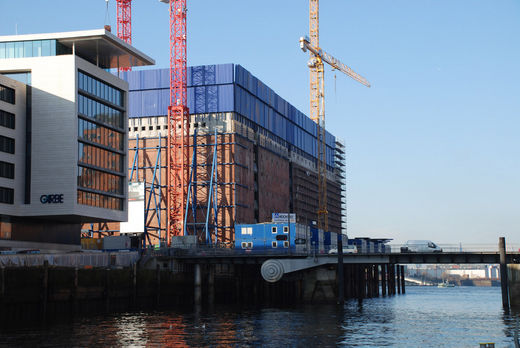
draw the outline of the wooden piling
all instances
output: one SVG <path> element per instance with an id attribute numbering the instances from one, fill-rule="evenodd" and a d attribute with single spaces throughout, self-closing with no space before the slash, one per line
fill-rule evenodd
<path id="1" fill-rule="evenodd" d="M 509 299 L 508 288 L 507 265 L 507 261 L 505 241 L 505 237 L 499 237 L 499 242 L 500 266 L 501 289 L 502 297 L 502 303 L 504 309 L 509 310 Z"/>
<path id="2" fill-rule="evenodd" d="M 352 298 L 351 289 L 351 265 L 347 264 L 346 266 L 345 264 L 344 275 L 344 281 L 345 297 L 348 299 Z"/>
<path id="3" fill-rule="evenodd" d="M 48 290 L 48 280 L 49 268 L 49 264 L 47 260 L 45 260 L 43 264 L 42 295 L 41 310 L 42 318 L 45 318 L 47 313 Z"/>
<path id="4" fill-rule="evenodd" d="M 386 296 L 387 294 L 387 265 L 385 264 L 381 264 L 381 288 L 382 296 Z"/>
<path id="5" fill-rule="evenodd" d="M 368 298 L 372 298 L 373 289 L 372 288 L 373 283 L 372 276 L 372 270 L 371 265 L 367 265 L 365 266 L 366 280 L 366 297 Z"/>
<path id="6" fill-rule="evenodd" d="M 366 298 L 366 264 L 365 266 L 364 264 L 359 266 L 359 280 L 358 278 L 359 286 L 359 290 L 358 297 L 359 299 L 363 299 Z"/>
<path id="7" fill-rule="evenodd" d="M 374 273 L 375 291 L 375 296 L 378 297 L 380 296 L 380 272 L 379 265 L 375 264 L 377 265 L 374 265 Z"/>
<path id="8" fill-rule="evenodd" d="M 389 295 L 394 295 L 396 294 L 395 283 L 395 264 L 389 264 L 389 272 L 388 287 L 389 285 L 388 291 Z"/>
<path id="9" fill-rule="evenodd" d="M 401 290 L 400 273 L 400 266 L 398 265 L 396 265 L 396 275 L 397 291 L 398 294 L 401 294 Z"/>
<path id="10" fill-rule="evenodd" d="M 201 280 L 201 265 L 199 264 L 195 264 L 194 279 L 194 302 L 196 306 L 200 306 L 201 305 L 202 297 L 201 292 L 202 294 L 201 287 L 202 287 Z"/>
<path id="11" fill-rule="evenodd" d="M 402 294 L 404 294 L 406 293 L 405 286 L 405 280 L 404 267 L 405 266 L 401 265 L 401 270 L 400 275 L 401 273 L 401 280 L 400 278 L 401 284 L 401 290 Z"/>

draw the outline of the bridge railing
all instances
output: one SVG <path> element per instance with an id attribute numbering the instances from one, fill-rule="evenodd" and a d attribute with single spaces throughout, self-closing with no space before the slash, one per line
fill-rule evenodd
<path id="1" fill-rule="evenodd" d="M 483 243 L 461 243 L 457 244 L 436 244 L 441 248 L 443 252 L 498 252 L 498 243 L 494 244 L 490 243 L 489 244 Z M 386 248 L 390 247 L 392 253 L 401 253 L 401 247 L 405 247 L 405 244 L 389 244 Z M 520 244 L 506 244 L 506 252 L 520 252 Z"/>

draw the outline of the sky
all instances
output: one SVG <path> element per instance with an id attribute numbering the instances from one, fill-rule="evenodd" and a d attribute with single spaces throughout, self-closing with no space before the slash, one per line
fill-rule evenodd
<path id="1" fill-rule="evenodd" d="M 326 122 L 328 130 L 345 141 L 347 148 L 347 208 L 349 237 L 389 237 L 399 244 L 411 239 L 429 239 L 441 244 L 496 244 L 502 235 L 508 244 L 520 244 L 520 3 L 514 0 L 329 0 L 320 2 L 320 47 L 371 81 L 372 87 L 368 89 L 345 75 L 325 69 Z M 188 0 L 188 65 L 239 63 L 304 113 L 309 114 L 309 87 L 308 56 L 299 49 L 298 38 L 308 34 L 308 0 L 274 0 L 252 1 L 226 0 Z M 8 35 L 95 29 L 109 23 L 116 33 L 116 0 L 109 0 L 107 17 L 105 0 L 0 0 L 0 35 Z M 156 0 L 133 0 L 133 45 L 156 60 L 157 68 L 169 67 L 169 25 L 168 6 Z"/>

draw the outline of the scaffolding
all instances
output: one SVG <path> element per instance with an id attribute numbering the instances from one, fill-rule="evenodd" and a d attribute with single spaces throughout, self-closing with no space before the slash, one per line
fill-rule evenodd
<path id="1" fill-rule="evenodd" d="M 162 181 L 162 171 L 167 169 L 162 156 L 165 156 L 167 137 L 140 138 L 136 135 L 135 142 L 135 146 L 131 149 L 134 153 L 131 167 L 129 169 L 129 183 L 134 182 L 144 182 L 144 226 L 142 242 L 144 248 L 154 245 L 152 237 L 158 240 L 160 245 L 165 245 L 166 228 L 162 212 L 166 210 L 165 203 L 165 199 L 163 191 L 166 187 Z M 147 146 L 147 142 L 151 142 L 156 145 Z"/>
<path id="2" fill-rule="evenodd" d="M 183 235 L 196 235 L 198 243 L 214 246 L 231 246 L 234 241 L 234 226 L 239 208 L 251 209 L 251 205 L 243 203 L 243 198 L 237 190 L 249 190 L 249 186 L 241 183 L 237 168 L 248 169 L 235 155 L 247 147 L 240 142 L 241 134 L 223 131 L 220 126 L 205 126 L 204 122 L 195 122 L 191 136 L 189 148 L 190 162 L 189 183 L 187 191 L 187 200 L 183 210 L 184 224 Z M 142 232 L 142 247 L 146 248 L 164 246 L 168 244 L 167 237 L 166 179 L 167 165 L 167 137 L 159 133 L 154 136 L 135 136 L 129 139 L 128 156 L 128 183 L 144 183 L 144 228 L 136 228 L 136 233 Z M 118 235 L 121 230 L 118 222 L 101 222 L 84 227 L 84 236 L 101 237 L 109 235 Z M 210 121 L 212 115 L 196 115 Z"/>
<path id="3" fill-rule="evenodd" d="M 207 138 L 199 143 L 198 138 L 198 130 L 195 128 L 193 136 L 193 145 L 191 146 L 192 156 L 189 179 L 187 203 L 185 212 L 184 229 L 184 235 L 196 235 L 201 244 L 212 245 L 217 244 L 218 238 L 218 231 L 221 227 L 218 223 L 219 210 L 218 199 L 218 187 L 220 183 L 218 173 L 217 151 L 218 145 L 217 141 L 218 135 L 216 128 L 213 137 L 213 142 L 209 142 Z M 200 196 L 205 197 L 205 201 L 198 201 Z M 200 219 L 198 213 L 199 209 L 202 214 Z M 203 159 L 202 163 L 199 162 L 199 157 Z M 191 211 L 190 220 L 188 212 Z"/>

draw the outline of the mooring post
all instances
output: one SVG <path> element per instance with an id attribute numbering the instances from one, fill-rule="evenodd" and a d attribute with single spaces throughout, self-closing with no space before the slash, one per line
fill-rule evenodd
<path id="1" fill-rule="evenodd" d="M 196 306 L 200 306 L 202 297 L 201 292 L 201 265 L 199 264 L 195 264 L 194 277 L 194 303 Z"/>
<path id="2" fill-rule="evenodd" d="M 396 275 L 397 291 L 398 294 L 401 294 L 401 290 L 400 273 L 400 266 L 398 265 L 396 265 Z"/>
<path id="3" fill-rule="evenodd" d="M 499 240 L 500 267 L 501 286 L 502 294 L 502 301 L 504 309 L 509 310 L 509 303 L 508 286 L 507 265 L 506 250 L 505 241 L 505 237 L 500 237 Z"/>
<path id="4" fill-rule="evenodd" d="M 386 271 L 386 264 L 381 264 L 381 288 L 382 296 L 386 296 L 387 292 L 387 288 Z"/>
<path id="5" fill-rule="evenodd" d="M 42 317 L 45 318 L 47 313 L 48 290 L 48 274 L 49 268 L 48 270 L 49 265 L 48 260 L 45 260 L 43 264 L 43 277 L 42 284 L 43 288 L 42 295 Z"/>
<path id="6" fill-rule="evenodd" d="M 405 294 L 405 280 L 404 267 L 405 266 L 401 265 L 401 271 L 400 273 L 401 277 L 400 282 L 401 280 L 401 290 L 402 294 Z"/>

